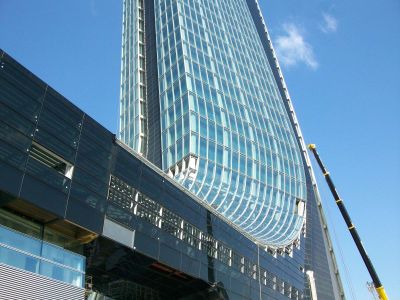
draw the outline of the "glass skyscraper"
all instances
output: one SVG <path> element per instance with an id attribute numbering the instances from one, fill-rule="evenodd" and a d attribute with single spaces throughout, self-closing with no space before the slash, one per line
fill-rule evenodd
<path id="1" fill-rule="evenodd" d="M 276 249 L 286 249 L 299 244 L 301 232 L 306 233 L 305 245 L 306 253 L 305 261 L 310 281 L 315 280 L 326 299 L 334 299 L 335 291 L 341 280 L 333 274 L 336 270 L 334 255 L 326 249 L 330 242 L 318 201 L 318 193 L 301 133 L 257 0 L 124 0 L 119 138 L 136 151 L 148 159 L 201 199 L 205 203 L 257 244 Z"/>

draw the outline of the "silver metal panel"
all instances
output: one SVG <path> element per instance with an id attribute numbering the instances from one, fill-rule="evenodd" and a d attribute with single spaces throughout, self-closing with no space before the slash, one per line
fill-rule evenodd
<path id="1" fill-rule="evenodd" d="M 103 235 L 113 240 L 130 248 L 133 248 L 134 242 L 134 231 L 130 230 L 125 227 L 118 224 L 106 218 L 105 218 L 103 230 Z"/>

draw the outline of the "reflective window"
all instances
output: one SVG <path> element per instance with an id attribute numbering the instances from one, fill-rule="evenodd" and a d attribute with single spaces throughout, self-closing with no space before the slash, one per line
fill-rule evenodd
<path id="1" fill-rule="evenodd" d="M 85 257 L 71 252 L 60 247 L 44 242 L 43 241 L 15 231 L 9 228 L 0 225 L 0 262 L 9 265 L 25 270 L 47 276 L 79 287 L 83 287 L 85 272 Z"/>
<path id="2" fill-rule="evenodd" d="M 183 118 L 190 118 L 189 126 L 191 131 L 200 135 L 200 148 L 194 141 L 188 145 L 180 142 L 175 145 L 176 156 L 172 155 L 163 160 L 163 169 L 176 171 L 175 165 L 179 165 L 182 158 L 179 147 L 183 147 L 183 153 L 191 153 L 210 166 L 216 163 L 230 170 L 240 170 L 240 181 L 245 182 L 253 182 L 232 200 L 224 191 L 216 186 L 206 200 L 219 203 L 217 210 L 261 242 L 272 245 L 279 245 L 292 242 L 305 216 L 295 215 L 288 209 L 278 214 L 271 212 L 272 222 L 266 222 L 261 211 L 267 211 L 277 199 L 267 199 L 259 192 L 261 185 L 284 194 L 282 207 L 290 207 L 299 199 L 306 199 L 303 164 L 295 135 L 272 73 L 271 68 L 248 8 L 246 1 L 235 0 L 228 3 L 223 0 L 195 2 L 185 0 L 177 7 L 176 12 L 170 13 L 171 5 L 156 0 L 156 30 L 157 56 L 165 64 L 159 64 L 158 73 L 166 75 L 161 94 L 174 88 L 176 77 L 176 53 L 183 53 L 184 61 L 183 65 L 186 79 L 186 88 L 189 92 L 189 108 L 197 114 L 184 115 Z M 182 123 L 171 117 L 174 113 L 179 116 L 181 112 L 181 94 L 174 92 L 167 96 L 171 111 L 161 113 L 162 133 L 167 128 L 178 128 L 171 144 L 188 132 L 180 129 Z M 207 174 L 208 169 L 196 172 L 200 178 L 174 174 L 178 181 L 201 197 L 205 197 L 214 183 L 213 174 Z M 171 24 L 180 30 L 179 40 L 173 36 Z M 226 189 L 235 194 L 236 187 L 228 183 Z M 286 230 L 280 225 L 283 219 L 290 230 Z M 267 168 L 272 169 L 272 177 L 264 173 Z M 206 181 L 201 175 L 205 172 Z M 239 161 L 237 151 L 241 153 Z M 235 213 L 243 210 L 248 210 L 242 213 Z M 251 206 L 250 202 L 259 204 Z M 166 147 L 172 147 L 167 142 Z"/>

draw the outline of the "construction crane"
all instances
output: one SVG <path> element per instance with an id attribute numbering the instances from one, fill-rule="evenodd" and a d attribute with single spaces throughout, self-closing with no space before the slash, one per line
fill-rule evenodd
<path id="1" fill-rule="evenodd" d="M 345 221 L 347 226 L 363 260 L 368 270 L 373 282 L 376 291 L 378 295 L 380 300 L 388 300 L 388 297 L 384 288 L 379 278 L 369 257 L 364 248 L 355 226 L 353 224 L 347 211 L 343 201 L 339 196 L 334 185 L 329 173 L 322 162 L 316 149 L 315 144 L 309 144 L 308 147 L 314 155 L 315 158 L 323 174 L 331 192 L 342 215 Z"/>

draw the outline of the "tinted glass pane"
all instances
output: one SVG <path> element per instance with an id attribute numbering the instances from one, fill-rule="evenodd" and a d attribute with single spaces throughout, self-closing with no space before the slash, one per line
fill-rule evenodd
<path id="1" fill-rule="evenodd" d="M 87 187 L 89 189 L 94 193 L 96 193 L 100 195 L 101 196 L 105 197 L 107 196 L 108 184 L 108 176 L 106 181 L 100 181 L 94 177 L 88 174 L 88 173 L 77 167 L 75 167 L 74 171 L 73 180 L 74 184 L 76 182 L 83 186 Z"/>
<path id="2" fill-rule="evenodd" d="M 199 275 L 200 263 L 199 261 L 191 257 L 184 255 L 182 255 L 182 269 L 187 273 L 197 277 Z"/>
<path id="3" fill-rule="evenodd" d="M 83 280 L 84 274 L 65 268 L 62 267 L 45 261 L 41 262 L 40 270 L 40 274 L 44 275 L 57 280 L 63 281 L 78 287 L 82 287 L 83 285 Z"/>
<path id="4" fill-rule="evenodd" d="M 135 231 L 135 238 L 134 245 L 139 252 L 146 253 L 147 256 L 152 257 L 158 259 L 159 253 L 159 244 L 157 239 L 151 237 L 146 234 L 144 234 L 141 232 L 137 231 L 136 233 Z"/>
<path id="5" fill-rule="evenodd" d="M 140 166 L 142 164 L 139 160 L 135 158 L 125 150 L 120 147 L 116 147 L 116 151 L 114 167 L 112 173 L 133 187 L 137 188 L 139 183 L 138 179 L 141 173 Z"/>
<path id="6" fill-rule="evenodd" d="M 65 218 L 75 224 L 77 224 L 83 228 L 85 228 L 93 232 L 101 233 L 103 228 L 104 218 L 103 207 L 99 206 L 94 208 L 89 204 L 93 204 L 93 200 L 89 203 L 82 201 L 82 199 L 76 199 L 71 194 L 68 200 L 68 204 L 66 213 Z"/>
<path id="7" fill-rule="evenodd" d="M 175 249 L 172 247 L 165 245 L 162 243 L 160 243 L 160 247 L 159 260 L 174 268 L 179 269 L 181 268 L 181 253 L 180 249 Z"/>
<path id="8" fill-rule="evenodd" d="M 11 247 L 22 250 L 29 253 L 36 255 L 40 255 L 41 247 L 41 243 L 38 239 L 33 239 L 25 235 L 9 229 L 0 225 L 0 242 Z"/>
<path id="9" fill-rule="evenodd" d="M 43 129 L 40 129 L 35 135 L 34 140 L 38 142 L 40 144 L 52 151 L 66 160 L 70 162 L 74 162 L 76 150 L 74 149 L 70 146 L 64 143 L 60 140 L 54 135 L 48 132 Z"/>
<path id="10" fill-rule="evenodd" d="M 163 182 L 162 177 L 157 174 L 152 170 L 150 170 L 148 166 L 143 165 L 141 175 L 140 186 L 139 190 L 152 199 L 159 199 L 162 192 Z"/>
<path id="11" fill-rule="evenodd" d="M 27 150 L 30 146 L 31 142 L 31 138 L 29 138 L 24 135 L 17 130 L 4 123 L 0 120 L 0 140 L 4 141 L 21 151 L 26 152 Z"/>
<path id="12" fill-rule="evenodd" d="M 33 257 L 4 247 L 0 246 L 0 262 L 8 265 L 12 266 L 32 272 L 38 272 L 39 266 L 39 259 Z"/>
<path id="13" fill-rule="evenodd" d="M 85 115 L 82 132 L 82 139 L 89 138 L 92 140 L 96 141 L 97 144 L 106 149 L 110 150 L 112 147 L 113 134 L 112 134 L 94 120 L 90 117 L 87 115 Z"/>
<path id="14" fill-rule="evenodd" d="M 55 91 L 53 89 L 49 88 L 46 94 L 45 99 L 43 106 L 43 111 L 50 111 L 69 124 L 75 128 L 80 128 L 82 124 L 82 120 L 84 113 L 67 100 L 62 96 Z"/>
<path id="15" fill-rule="evenodd" d="M 21 182 L 23 178 L 23 172 L 20 168 L 19 170 L 0 160 L 0 190 L 4 191 L 0 197 L 0 202 L 4 203 L 10 200 L 14 199 L 15 196 L 18 196 L 20 189 Z M 13 195 L 9 198 L 7 194 Z"/>
<path id="16" fill-rule="evenodd" d="M 15 148 L 7 143 L 3 141 L 0 144 L 0 160 L 1 160 L 12 166 L 19 168 L 18 169 L 22 170 L 24 169 L 27 156 L 27 151 L 22 151 Z"/>
<path id="17" fill-rule="evenodd" d="M 81 168 L 91 175 L 91 176 L 95 177 L 104 182 L 108 182 L 109 172 L 108 168 L 106 168 L 99 164 L 99 162 L 95 162 L 82 155 L 78 155 L 76 161 L 75 166 Z"/>
<path id="18" fill-rule="evenodd" d="M 80 271 L 85 271 L 85 257 L 76 254 L 68 251 L 60 247 L 44 242 L 42 250 L 42 257 L 46 258 L 50 260 L 70 267 Z"/>
<path id="19" fill-rule="evenodd" d="M 4 105 L 0 103 L 0 120 L 5 123 L 21 132 L 22 133 L 27 136 L 29 136 L 32 134 L 35 127 L 35 123 L 27 119 L 15 111 Z"/>
<path id="20" fill-rule="evenodd" d="M 163 185 L 163 191 L 164 189 L 162 200 L 163 205 L 167 208 L 178 213 L 178 214 L 183 216 L 182 210 L 187 208 L 179 207 L 181 206 L 180 204 L 185 195 L 169 182 L 165 181 Z"/>
<path id="21" fill-rule="evenodd" d="M 83 158 L 91 161 L 91 162 L 100 166 L 103 168 L 108 169 L 111 167 L 111 163 L 112 159 L 111 150 L 107 150 L 101 147 L 91 139 L 86 137 L 82 136 L 81 137 L 79 144 L 78 154 L 78 158 L 83 157 Z M 92 175 L 98 175 L 97 172 Z"/>
<path id="22" fill-rule="evenodd" d="M 33 122 L 37 120 L 34 118 L 38 116 L 42 105 L 41 102 L 32 99 L 14 86 L 9 84 L 8 82 L 2 81 L 0 79 L 0 86 L 2 86 L 2 89 L 0 89 L 0 101 L 9 107 L 19 112 L 25 116 Z"/>
<path id="23" fill-rule="evenodd" d="M 2 60 L 3 66 L 0 70 L 0 77 L 2 81 L 7 81 L 11 85 L 15 87 L 23 93 L 27 97 L 32 100 L 36 100 L 42 103 L 42 97 L 44 94 L 46 86 L 44 83 L 37 79 L 28 71 L 21 66 L 14 62 L 8 61 L 6 60 Z"/>
<path id="24" fill-rule="evenodd" d="M 71 189 L 70 196 L 75 198 L 76 199 L 85 203 L 91 207 L 101 211 L 104 211 L 104 207 L 106 199 L 97 194 L 85 187 L 79 184 L 74 181 L 72 185 L 71 184 Z"/>
<path id="25" fill-rule="evenodd" d="M 61 119 L 55 115 L 48 111 L 43 111 L 40 115 L 38 123 L 38 127 L 39 133 L 43 130 L 52 135 L 65 144 L 73 148 L 77 148 L 78 143 L 79 133 L 80 133 L 78 128 L 72 126 Z"/>
<path id="26" fill-rule="evenodd" d="M 112 204 L 108 204 L 106 214 L 110 219 L 114 220 L 119 223 L 127 226 L 132 229 L 135 229 L 132 225 L 132 221 L 134 218 L 130 213 L 121 208 L 117 206 Z"/>

